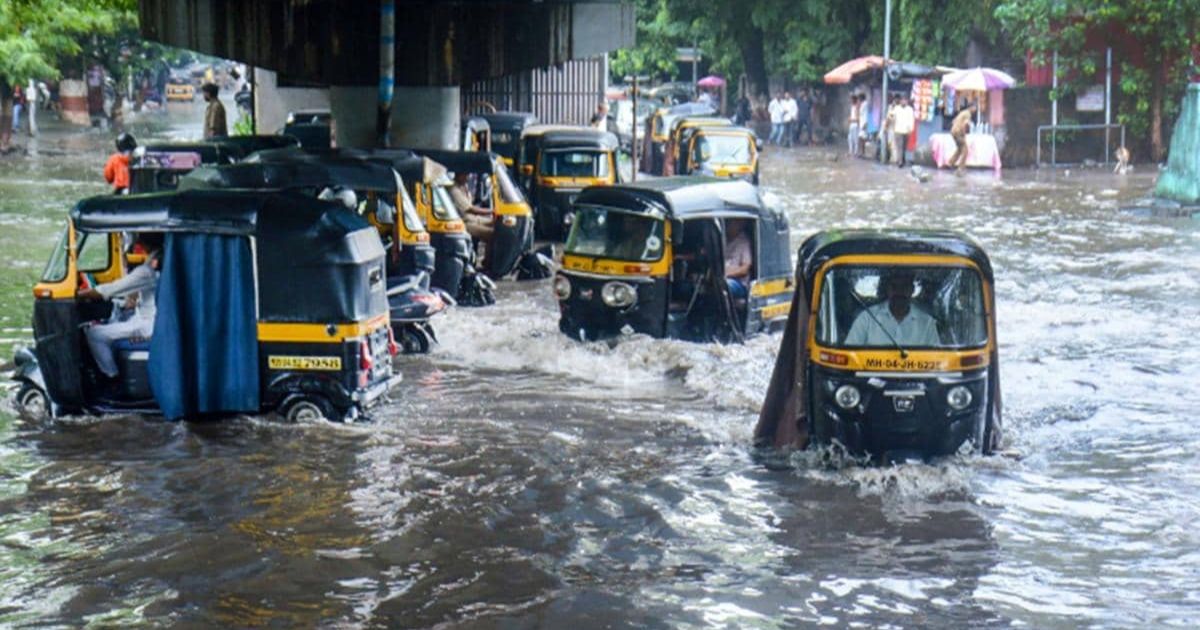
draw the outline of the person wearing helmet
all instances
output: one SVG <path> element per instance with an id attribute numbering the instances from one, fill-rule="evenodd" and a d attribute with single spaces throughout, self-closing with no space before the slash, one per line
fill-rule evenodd
<path id="1" fill-rule="evenodd" d="M 114 194 L 127 194 L 130 186 L 130 161 L 132 153 L 137 147 L 137 142 L 131 134 L 121 133 L 116 140 L 116 153 L 110 156 L 104 168 L 104 176 L 107 182 L 112 185 Z"/>

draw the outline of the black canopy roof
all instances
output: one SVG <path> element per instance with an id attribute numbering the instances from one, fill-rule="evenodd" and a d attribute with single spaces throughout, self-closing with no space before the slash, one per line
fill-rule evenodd
<path id="1" fill-rule="evenodd" d="M 497 167 L 499 156 L 494 153 L 424 149 L 411 149 L 417 154 L 431 159 L 443 165 L 449 170 L 454 172 L 477 173 L 492 173 Z"/>
<path id="2" fill-rule="evenodd" d="M 492 129 L 497 130 L 519 130 L 531 125 L 537 124 L 538 118 L 532 113 L 526 112 L 501 111 L 503 112 L 486 113 L 479 116 L 487 120 Z"/>
<path id="3" fill-rule="evenodd" d="M 615 150 L 620 146 L 617 137 L 613 133 L 592 128 L 582 127 L 567 129 L 555 129 L 547 131 L 542 135 L 542 146 L 547 149 L 562 148 L 598 148 L 606 150 Z"/>
<path id="4" fill-rule="evenodd" d="M 620 208 L 635 212 L 661 214 L 669 218 L 685 219 L 704 216 L 725 215 L 761 216 L 769 212 L 763 204 L 756 188 L 747 182 L 709 177 L 679 176 L 640 181 L 633 183 L 610 186 L 596 186 L 585 189 L 576 200 L 576 205 L 591 205 Z"/>
<path id="5" fill-rule="evenodd" d="M 394 193 L 397 189 L 396 175 L 389 162 L 379 159 L 364 159 L 336 156 L 314 157 L 301 159 L 260 162 L 245 162 L 220 167 L 207 166 L 196 169 L 180 180 L 180 189 L 248 189 L 253 190 L 276 189 L 307 189 L 338 185 L 355 190 Z"/>
<path id="6" fill-rule="evenodd" d="M 287 226 L 299 236 L 297 247 L 312 239 L 304 236 L 309 227 L 320 224 L 335 227 L 334 232 L 346 234 L 371 227 L 365 220 L 338 204 L 290 193 L 205 190 L 184 191 L 122 196 L 105 195 L 83 199 L 71 210 L 70 216 L 77 229 L 90 232 L 132 231 L 209 233 L 243 235 L 259 234 L 266 230 L 275 230 Z"/>
<path id="7" fill-rule="evenodd" d="M 288 135 L 248 135 L 246 136 L 227 136 L 211 138 L 210 141 L 229 148 L 231 152 L 236 153 L 237 159 L 242 159 L 257 151 L 289 147 L 300 147 L 300 141 L 296 137 Z"/>
<path id="8" fill-rule="evenodd" d="M 139 146 L 144 152 L 163 153 L 195 153 L 199 155 L 202 164 L 221 164 L 232 163 L 235 159 L 239 159 L 243 154 L 237 147 L 218 141 L 204 141 L 202 142 L 151 142 Z"/>
<path id="9" fill-rule="evenodd" d="M 857 254 L 940 255 L 947 255 L 963 257 L 975 263 L 990 283 L 993 279 L 993 271 L 988 257 L 981 246 L 971 237 L 957 232 L 945 230 L 898 230 L 832 230 L 820 232 L 811 236 L 801 245 L 798 255 L 798 272 L 802 274 L 808 286 L 812 286 L 813 276 L 824 263 L 839 256 Z"/>

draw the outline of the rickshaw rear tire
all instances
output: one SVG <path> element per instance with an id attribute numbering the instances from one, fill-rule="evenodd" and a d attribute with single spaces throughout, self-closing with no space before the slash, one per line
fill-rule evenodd
<path id="1" fill-rule="evenodd" d="M 432 344 L 432 340 L 429 334 L 422 328 L 418 326 L 409 324 L 401 327 L 395 332 L 404 354 L 424 354 L 428 353 Z"/>
<path id="2" fill-rule="evenodd" d="M 30 418 L 39 419 L 47 417 L 50 409 L 48 396 L 42 389 L 30 383 L 23 383 L 19 389 L 15 400 L 18 412 Z"/>
<path id="3" fill-rule="evenodd" d="M 281 410 L 281 414 L 288 423 L 310 423 L 323 420 L 328 421 L 340 421 L 342 415 L 338 414 L 329 400 L 319 396 L 300 396 L 286 402 Z"/>

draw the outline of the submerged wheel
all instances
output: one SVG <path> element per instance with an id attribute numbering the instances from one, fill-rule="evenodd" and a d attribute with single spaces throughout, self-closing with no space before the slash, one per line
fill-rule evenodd
<path id="1" fill-rule="evenodd" d="M 341 418 L 334 410 L 332 405 L 326 399 L 315 397 L 302 397 L 289 402 L 282 410 L 282 414 L 289 423 L 311 423 L 323 421 L 336 421 Z"/>
<path id="2" fill-rule="evenodd" d="M 49 412 L 49 403 L 48 398 L 43 390 L 29 383 L 24 383 L 20 388 L 16 397 L 16 404 L 19 412 L 33 418 L 41 418 L 47 416 Z"/>
<path id="3" fill-rule="evenodd" d="M 396 331 L 403 353 L 406 354 L 424 354 L 429 351 L 432 341 L 428 334 L 424 329 L 419 326 L 409 324 Z"/>

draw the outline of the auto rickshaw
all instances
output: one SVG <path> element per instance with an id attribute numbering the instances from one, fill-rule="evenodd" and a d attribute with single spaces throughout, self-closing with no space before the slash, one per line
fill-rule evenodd
<path id="1" fill-rule="evenodd" d="M 533 203 L 536 220 L 536 235 L 543 240 L 564 241 L 573 218 L 572 204 L 580 192 L 588 186 L 615 184 L 619 182 L 618 165 L 619 143 L 615 134 L 586 127 L 540 129 L 535 127 L 527 130 L 521 171 L 528 174 L 526 188 Z"/>
<path id="2" fill-rule="evenodd" d="M 471 152 L 492 152 L 492 136 L 489 121 L 481 116 L 469 116 L 463 118 L 461 122 L 461 150 Z"/>
<path id="3" fill-rule="evenodd" d="M 245 135 L 243 136 L 223 136 L 211 138 L 207 142 L 219 144 L 226 148 L 236 161 L 243 160 L 253 153 L 266 150 L 290 148 L 299 148 L 301 144 L 298 138 L 288 135 Z"/>
<path id="4" fill-rule="evenodd" d="M 302 110 L 289 112 L 285 120 L 285 125 L 280 131 L 280 135 L 288 135 L 297 138 L 304 149 L 327 149 L 332 146 L 333 132 L 332 133 L 333 118 L 330 110 Z"/>
<path id="5" fill-rule="evenodd" d="M 406 150 L 379 149 L 371 151 L 371 156 L 388 159 L 407 187 L 416 205 L 417 211 L 429 233 L 430 244 L 436 252 L 435 267 L 430 284 L 453 295 L 459 306 L 482 306 L 494 303 L 494 283 L 475 269 L 475 252 L 464 222 L 448 193 L 448 188 L 453 185 L 444 166 L 429 158 L 416 155 Z"/>
<path id="6" fill-rule="evenodd" d="M 516 272 L 518 279 L 547 278 L 549 262 L 533 250 L 534 235 L 532 210 L 518 187 L 512 180 L 498 155 L 492 153 L 413 149 L 416 153 L 433 160 L 455 174 L 468 174 L 470 193 L 475 203 L 492 211 L 494 235 L 487 245 L 481 270 L 491 279 L 500 279 Z"/>
<path id="7" fill-rule="evenodd" d="M 514 177 L 518 176 L 516 162 L 519 150 L 521 137 L 525 129 L 538 124 L 538 119 L 534 114 L 527 112 L 518 112 L 505 111 L 499 112 L 479 114 L 480 117 L 486 120 L 491 130 L 491 150 L 499 155 Z"/>
<path id="8" fill-rule="evenodd" d="M 232 164 L 242 155 L 238 148 L 218 142 L 203 141 L 201 142 L 178 142 L 150 143 L 139 146 L 134 150 L 130 165 L 130 194 L 172 190 L 177 189 L 179 178 L 203 164 Z"/>
<path id="9" fill-rule="evenodd" d="M 664 149 L 664 155 L 662 171 L 654 174 L 666 176 L 687 174 L 678 170 L 678 164 L 688 157 L 687 151 L 689 140 L 699 128 L 716 127 L 733 127 L 731 119 L 712 116 L 684 116 L 675 119 L 670 128 L 667 144 Z"/>
<path id="10" fill-rule="evenodd" d="M 355 156 L 351 150 L 313 153 L 292 149 L 258 152 L 252 160 L 223 167 L 204 167 L 192 172 L 181 181 L 181 188 L 300 191 L 311 196 L 337 194 L 341 191 L 352 191 L 352 204 L 379 232 L 387 251 L 386 279 L 394 333 L 405 353 L 425 353 L 437 339 L 429 319 L 444 310 L 454 300 L 449 296 L 430 289 L 430 280 L 435 270 L 435 252 L 413 202 L 389 162 Z"/>
<path id="11" fill-rule="evenodd" d="M 900 231 L 847 230 L 817 233 L 802 244 L 795 273 L 797 289 L 768 391 L 755 432 L 759 446 L 798 447 L 834 445 L 849 455 L 884 463 L 951 455 L 968 450 L 990 454 L 998 449 L 1001 436 L 1001 412 L 993 272 L 987 255 L 975 240 L 951 231 Z"/>
<path id="12" fill-rule="evenodd" d="M 562 265 L 552 285 L 560 306 L 560 331 L 574 338 L 590 340 L 635 333 L 697 341 L 740 341 L 753 334 L 781 327 L 787 317 L 792 291 L 788 219 L 779 211 L 766 206 L 755 187 L 745 182 L 698 177 L 673 177 L 584 190 L 576 202 L 577 217 L 564 248 Z M 725 268 L 726 244 L 738 245 L 739 239 L 750 260 L 748 275 L 737 280 L 745 297 L 738 296 Z"/>
<path id="13" fill-rule="evenodd" d="M 373 228 L 362 218 L 334 204 L 292 194 L 215 191 L 186 191 L 145 195 L 91 197 L 78 203 L 70 213 L 66 226 L 34 291 L 34 347 L 17 350 L 14 377 L 21 384 L 16 402 L 23 412 L 35 415 L 142 413 L 175 419 L 274 411 L 292 421 L 326 418 L 337 421 L 355 419 L 399 381 L 390 364 L 397 347 L 390 334 L 384 276 L 385 253 Z M 146 338 L 120 339 L 110 346 L 119 373 L 113 381 L 104 376 L 97 362 L 92 327 L 122 321 L 131 302 L 120 293 L 108 294 L 115 302 L 100 301 L 90 289 L 124 278 L 137 264 L 158 266 L 155 315 L 146 316 L 153 333 Z M 128 247 L 126 233 L 137 233 L 139 244 L 154 238 L 163 248 L 135 253 Z"/>
<path id="14" fill-rule="evenodd" d="M 165 87 L 165 97 L 168 102 L 179 101 L 194 102 L 196 91 L 194 85 L 186 79 L 172 75 L 167 81 Z"/>
<path id="15" fill-rule="evenodd" d="M 706 104 L 690 102 L 659 109 L 647 118 L 645 134 L 641 135 L 643 144 L 641 172 L 658 175 L 663 174 L 667 148 L 675 122 L 682 117 L 716 117 L 717 111 Z"/>
<path id="16" fill-rule="evenodd" d="M 696 174 L 749 181 L 755 185 L 759 184 L 759 167 L 758 160 L 761 143 L 754 132 L 744 127 L 704 124 L 685 127 L 680 133 L 678 143 L 674 147 L 674 173 L 681 175 L 691 175 Z M 699 119 L 704 120 L 725 120 L 721 119 Z"/>

